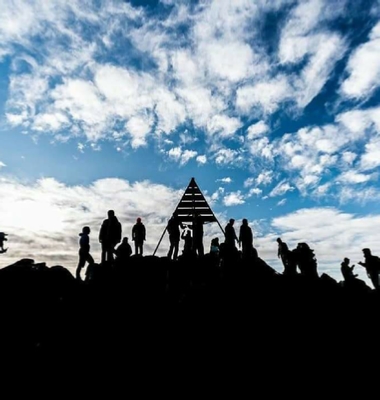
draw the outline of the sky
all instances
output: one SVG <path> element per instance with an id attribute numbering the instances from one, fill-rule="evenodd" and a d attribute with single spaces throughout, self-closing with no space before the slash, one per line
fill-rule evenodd
<path id="1" fill-rule="evenodd" d="M 189 182 L 194 177 L 222 225 L 234 217 L 237 232 L 244 217 L 254 230 L 254 243 L 261 257 L 280 272 L 282 268 L 277 256 L 276 237 L 281 237 L 292 248 L 305 241 L 315 250 L 319 271 L 341 281 L 340 264 L 345 256 L 356 264 L 363 259 L 361 249 L 365 247 L 380 255 L 379 227 L 380 103 L 380 0 L 186 0 L 127 1 L 115 0 L 0 0 L 0 231 L 8 232 L 8 252 L 0 255 L 0 268 L 23 257 L 53 265 L 63 265 L 73 272 L 78 261 L 78 234 L 84 225 L 90 225 L 92 253 L 96 261 L 100 260 L 99 228 L 109 209 L 114 209 L 123 227 L 123 236 L 131 237 L 131 228 L 139 216 L 147 228 L 146 254 L 152 254 L 163 230 Z M 212 237 L 224 238 L 217 224 L 206 225 L 205 247 L 207 251 Z M 157 255 L 166 255 L 169 239 L 165 237 Z M 363 267 L 357 266 L 357 274 L 368 283 Z"/>

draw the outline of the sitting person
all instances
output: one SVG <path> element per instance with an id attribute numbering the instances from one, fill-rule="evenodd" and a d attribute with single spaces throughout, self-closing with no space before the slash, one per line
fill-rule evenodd
<path id="1" fill-rule="evenodd" d="M 210 249 L 210 254 L 214 254 L 213 255 L 219 256 L 220 249 L 219 240 L 218 238 L 213 238 L 211 242 Z"/>
<path id="2" fill-rule="evenodd" d="M 121 244 L 120 244 L 114 252 L 117 258 L 117 260 L 116 258 L 117 263 L 123 263 L 130 257 L 132 253 L 132 249 L 128 241 L 128 237 L 124 237 Z"/>
<path id="3" fill-rule="evenodd" d="M 359 275 L 353 273 L 353 268 L 354 270 L 355 265 L 349 266 L 350 261 L 348 258 L 344 258 L 343 262 L 341 264 L 341 272 L 344 278 L 345 282 L 350 281 L 351 281 L 357 277 Z"/>

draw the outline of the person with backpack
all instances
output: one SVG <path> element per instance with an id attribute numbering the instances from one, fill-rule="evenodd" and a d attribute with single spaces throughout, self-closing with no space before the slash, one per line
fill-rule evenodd
<path id="1" fill-rule="evenodd" d="M 132 239 L 135 243 L 135 255 L 143 255 L 143 244 L 146 239 L 146 230 L 144 224 L 141 222 L 141 218 L 137 218 L 136 223 L 133 227 L 132 230 Z"/>
<path id="2" fill-rule="evenodd" d="M 367 248 L 362 249 L 362 250 L 365 260 L 365 262 L 359 262 L 358 264 L 362 266 L 366 269 L 367 275 L 370 279 L 375 289 L 378 290 L 380 287 L 379 281 L 380 265 L 380 258 L 371 254 L 371 249 Z"/>

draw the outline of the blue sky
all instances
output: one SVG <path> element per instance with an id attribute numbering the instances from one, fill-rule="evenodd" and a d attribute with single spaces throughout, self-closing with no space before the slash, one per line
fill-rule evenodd
<path id="1" fill-rule="evenodd" d="M 380 218 L 377 205 L 380 198 L 378 179 L 380 160 L 380 5 L 379 1 L 341 0 L 307 0 L 129 1 L 45 1 L 2 0 L 0 18 L 0 179 L 1 229 L 9 232 L 9 244 L 14 249 L 0 260 L 3 265 L 22 255 L 74 266 L 76 262 L 77 235 L 83 224 L 91 224 L 93 231 L 93 253 L 98 252 L 96 238 L 99 226 L 109 207 L 117 210 L 128 237 L 136 216 L 141 216 L 148 228 L 147 252 L 153 250 L 165 222 L 189 181 L 194 176 L 223 224 L 230 218 L 248 218 L 255 231 L 256 244 L 262 257 L 278 268 L 275 238 L 280 235 L 294 248 L 299 241 L 307 241 L 315 249 L 321 270 L 339 278 L 338 268 L 343 257 L 350 256 L 354 262 L 362 260 L 360 248 L 369 247 L 380 253 L 377 231 Z M 215 227 L 209 227 L 207 239 L 220 234 Z"/>

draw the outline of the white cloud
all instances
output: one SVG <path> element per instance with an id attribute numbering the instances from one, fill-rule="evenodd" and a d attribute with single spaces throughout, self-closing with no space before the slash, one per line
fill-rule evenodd
<path id="1" fill-rule="evenodd" d="M 235 150 L 229 149 L 221 149 L 216 152 L 215 159 L 216 164 L 222 164 L 222 165 L 235 163 L 234 162 L 238 159 L 239 152 Z"/>
<path id="2" fill-rule="evenodd" d="M 357 48 L 351 55 L 347 65 L 347 71 L 349 75 L 342 84 L 341 89 L 343 95 L 352 98 L 360 98 L 369 96 L 379 85 L 380 73 L 380 23 L 377 23 L 370 33 L 368 41 Z"/>
<path id="3" fill-rule="evenodd" d="M 349 151 L 347 151 L 342 154 L 342 160 L 346 163 L 350 165 L 354 162 L 357 157 L 357 154 L 354 153 Z"/>
<path id="4" fill-rule="evenodd" d="M 197 156 L 198 153 L 196 151 L 185 149 L 187 150 L 182 150 L 182 148 L 180 147 L 174 147 L 176 148 L 171 148 L 167 153 L 170 159 L 174 161 L 179 162 L 181 166 L 185 165 L 189 160 Z"/>
<path id="5" fill-rule="evenodd" d="M 254 139 L 261 136 L 269 131 L 269 127 L 264 121 L 260 121 L 250 126 L 247 130 L 247 139 L 250 140 Z"/>
<path id="6" fill-rule="evenodd" d="M 300 108 L 305 107 L 320 91 L 328 79 L 334 66 L 338 60 L 342 58 L 346 49 L 345 42 L 339 34 L 331 31 L 323 22 L 331 19 L 341 11 L 336 3 L 330 7 L 328 2 L 321 0 L 310 0 L 301 2 L 292 11 L 289 16 L 288 20 L 282 31 L 281 36 L 279 50 L 279 59 L 282 64 L 297 64 L 305 60 L 307 60 L 299 76 L 294 79 L 294 96 Z"/>
<path id="7" fill-rule="evenodd" d="M 6 164 L 0 161 L 0 169 L 4 168 L 5 166 L 6 168 Z"/>
<path id="8" fill-rule="evenodd" d="M 252 186 L 255 182 L 255 178 L 251 177 L 249 178 L 247 178 L 244 182 L 244 187 L 246 188 Z"/>
<path id="9" fill-rule="evenodd" d="M 368 182 L 369 180 L 373 179 L 373 176 L 364 174 L 358 172 L 353 170 L 349 170 L 341 174 L 337 179 L 338 182 L 341 182 L 351 184 L 356 184 Z"/>
<path id="10" fill-rule="evenodd" d="M 273 188 L 269 195 L 271 197 L 279 196 L 283 195 L 287 192 L 289 191 L 293 191 L 295 189 L 289 183 L 284 180 L 283 181 L 276 185 L 275 188 Z"/>
<path id="11" fill-rule="evenodd" d="M 374 202 L 378 203 L 380 200 L 380 192 L 378 188 L 372 187 L 361 188 L 358 191 L 358 188 L 351 185 L 349 186 L 344 186 L 338 191 L 337 196 L 341 204 L 351 204 L 354 202 L 356 202 L 363 205 L 369 202 Z"/>
<path id="12" fill-rule="evenodd" d="M 217 179 L 216 182 L 221 182 L 227 184 L 233 183 L 232 182 L 233 180 L 229 177 L 224 177 L 226 178 Z"/>
<path id="13" fill-rule="evenodd" d="M 254 55 L 250 46 L 246 43 L 235 41 L 230 41 L 225 38 L 221 40 L 214 40 L 205 42 L 201 42 L 198 50 L 199 54 L 205 62 L 208 73 L 209 73 L 218 78 L 227 80 L 233 82 L 238 82 L 251 75 L 254 64 Z"/>
<path id="14" fill-rule="evenodd" d="M 223 138 L 227 138 L 232 136 L 242 125 L 239 119 L 230 117 L 223 115 L 215 115 L 207 124 L 207 128 L 211 135 L 218 134 L 219 137 Z"/>
<path id="15" fill-rule="evenodd" d="M 199 165 L 203 165 L 207 163 L 207 157 L 204 155 L 200 155 L 196 157 L 196 160 Z"/>
<path id="16" fill-rule="evenodd" d="M 236 191 L 238 192 L 232 192 L 226 195 L 223 199 L 223 204 L 228 207 L 230 206 L 234 206 L 244 204 L 245 202 L 244 197 L 240 191 Z"/>
<path id="17" fill-rule="evenodd" d="M 285 204 L 287 200 L 285 197 L 284 199 L 280 200 L 277 204 L 277 206 L 281 206 L 285 205 Z"/>
<path id="18" fill-rule="evenodd" d="M 220 196 L 224 194 L 225 190 L 223 187 L 219 187 L 212 195 L 211 197 L 212 201 L 216 201 L 219 200 Z"/>
<path id="19" fill-rule="evenodd" d="M 353 110 L 347 111 L 342 113 L 337 116 L 336 121 L 340 123 L 350 132 L 350 136 L 355 139 L 362 137 L 366 130 L 374 126 L 379 132 L 380 128 L 380 107 L 373 107 L 373 108 Z"/>
<path id="20" fill-rule="evenodd" d="M 258 83 L 254 85 L 247 85 L 238 89 L 236 95 L 236 106 L 242 113 L 249 114 L 254 107 L 260 106 L 265 114 L 272 114 L 278 109 L 281 102 L 288 98 L 292 91 L 288 81 L 284 76 L 279 76 L 273 79 Z"/>
<path id="21" fill-rule="evenodd" d="M 311 48 L 315 49 L 308 63 L 304 68 L 299 78 L 295 83 L 295 95 L 297 99 L 298 106 L 301 108 L 306 107 L 311 101 L 321 90 L 329 78 L 332 71 L 336 63 L 344 56 L 346 49 L 345 41 L 338 34 L 324 33 L 311 39 Z"/>
<path id="22" fill-rule="evenodd" d="M 249 151 L 252 155 L 265 158 L 269 160 L 273 160 L 273 145 L 268 138 L 269 137 L 262 137 L 262 138 L 250 141 L 248 144 Z"/>
<path id="23" fill-rule="evenodd" d="M 148 135 L 151 130 L 151 127 L 153 123 L 152 117 L 144 115 L 136 117 L 138 116 L 133 117 L 127 122 L 125 127 L 130 134 L 132 138 L 131 143 L 132 148 L 137 148 L 141 146 L 145 146 L 147 144 L 146 140 L 146 136 Z"/>
<path id="24" fill-rule="evenodd" d="M 252 197 L 250 196 L 254 195 L 258 196 L 262 194 L 262 190 L 258 188 L 251 188 L 248 193 L 247 196 L 248 197 Z"/>
<path id="25" fill-rule="evenodd" d="M 273 179 L 273 172 L 268 170 L 269 171 L 264 171 L 259 174 L 256 179 L 256 184 L 259 185 L 267 185 L 271 183 Z"/>
<path id="26" fill-rule="evenodd" d="M 360 161 L 360 165 L 361 169 L 365 171 L 373 169 L 379 166 L 380 166 L 380 138 L 378 137 L 373 137 L 365 146 L 365 152 L 361 157 Z"/>

